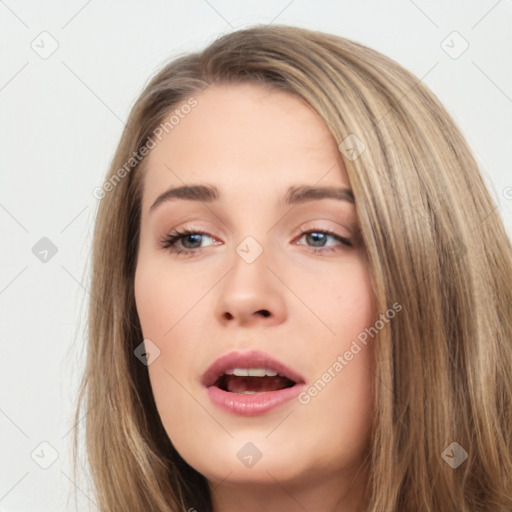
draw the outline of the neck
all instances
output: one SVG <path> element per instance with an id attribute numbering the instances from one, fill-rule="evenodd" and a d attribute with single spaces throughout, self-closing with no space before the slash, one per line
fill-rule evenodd
<path id="1" fill-rule="evenodd" d="M 354 477 L 354 471 L 343 472 L 312 476 L 293 482 L 281 481 L 278 475 L 271 475 L 268 471 L 266 482 L 236 482 L 226 479 L 218 485 L 209 483 L 213 507 L 213 512 L 273 512 L 277 509 L 281 512 L 366 512 L 368 504 L 367 481 L 366 475 L 359 474 Z"/>

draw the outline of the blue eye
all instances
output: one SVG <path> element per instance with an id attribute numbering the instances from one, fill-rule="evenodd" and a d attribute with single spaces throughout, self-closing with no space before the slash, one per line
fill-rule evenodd
<path id="1" fill-rule="evenodd" d="M 167 234 L 160 240 L 159 245 L 162 249 L 165 249 L 174 254 L 178 255 L 182 254 L 187 255 L 197 254 L 201 248 L 202 237 L 213 238 L 204 232 L 192 230 L 184 230 L 182 231 L 176 230 Z M 340 236 L 335 233 L 328 230 L 314 230 L 301 233 L 299 240 L 306 236 L 311 241 L 319 244 L 315 246 L 310 246 L 314 254 L 324 254 L 328 252 L 334 252 L 338 250 L 340 246 L 345 247 L 351 247 L 353 246 L 349 239 Z M 329 237 L 339 241 L 340 245 L 334 246 L 326 246 L 326 241 Z"/>
<path id="2" fill-rule="evenodd" d="M 326 247 L 326 241 L 329 237 L 338 240 L 343 245 L 347 247 L 352 247 L 352 243 L 346 238 L 342 237 L 331 231 L 327 230 L 316 230 L 302 233 L 301 238 L 306 237 L 311 237 L 309 239 L 316 243 L 316 242 L 320 242 L 320 245 L 312 246 L 314 253 L 319 254 L 336 251 L 339 249 L 339 245 L 334 247 L 330 246 Z"/>
<path id="3" fill-rule="evenodd" d="M 166 235 L 161 241 L 160 246 L 164 249 L 168 249 L 171 253 L 180 254 L 188 254 L 197 252 L 198 249 L 201 249 L 201 237 L 206 236 L 210 238 L 206 233 L 190 230 L 185 230 L 181 231 L 177 230 Z M 193 247 L 182 246 L 185 244 L 189 244 L 190 243 Z M 181 248 L 176 244 L 181 241 Z M 199 246 L 196 245 L 199 241 Z"/>

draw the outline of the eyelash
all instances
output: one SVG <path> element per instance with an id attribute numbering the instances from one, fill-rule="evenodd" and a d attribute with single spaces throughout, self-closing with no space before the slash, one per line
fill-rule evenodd
<path id="1" fill-rule="evenodd" d="M 178 241 L 191 234 L 204 235 L 210 237 L 207 233 L 192 229 L 185 229 L 181 231 L 177 230 L 173 231 L 163 236 L 158 245 L 160 248 L 165 249 L 176 255 L 182 255 L 189 256 L 195 254 L 200 251 L 203 247 L 192 249 L 182 249 L 176 248 L 176 244 Z M 302 232 L 300 238 L 307 234 L 319 233 L 329 235 L 335 238 L 339 241 L 346 247 L 351 247 L 353 246 L 349 239 L 340 236 L 336 233 L 327 229 L 320 230 L 313 230 Z M 335 252 L 339 249 L 335 247 L 320 248 L 310 247 L 313 251 L 314 254 L 325 255 L 325 253 Z"/>

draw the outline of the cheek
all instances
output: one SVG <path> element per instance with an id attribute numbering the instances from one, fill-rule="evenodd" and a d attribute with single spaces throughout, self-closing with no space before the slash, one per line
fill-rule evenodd
<path id="1" fill-rule="evenodd" d="M 351 446 L 344 445 L 343 449 L 353 450 L 353 454 L 364 450 L 369 436 L 373 411 L 374 397 L 373 393 L 375 369 L 374 352 L 377 339 L 375 335 L 368 335 L 368 330 L 373 324 L 376 315 L 372 285 L 367 266 L 362 259 L 345 260 L 344 266 L 328 276 L 316 275 L 317 282 L 323 283 L 323 289 L 316 285 L 314 293 L 309 295 L 310 304 L 325 325 L 319 324 L 316 347 L 310 356 L 314 379 L 303 401 L 305 412 L 311 419 L 325 417 L 326 421 L 317 423 L 317 434 L 328 439 L 336 439 L 337 432 L 343 431 L 344 438 L 352 440 Z"/>
<path id="2" fill-rule="evenodd" d="M 191 275 L 181 270 L 179 266 L 170 264 L 169 259 L 164 256 L 152 257 L 143 253 L 139 260 L 135 275 L 135 302 L 142 328 L 145 337 L 159 339 L 165 342 L 175 333 L 182 319 L 186 322 L 190 314 L 195 314 L 195 307 L 215 281 L 212 276 Z"/>
<path id="3" fill-rule="evenodd" d="M 196 287 L 186 287 L 183 278 L 158 265 L 148 265 L 141 259 L 135 275 L 135 301 L 144 339 L 148 339 L 158 347 L 159 355 L 148 367 L 149 378 L 159 416 L 170 439 L 177 437 L 186 445 L 193 444 L 193 429 L 184 430 L 181 428 L 182 420 L 176 422 L 176 411 L 179 411 L 179 417 L 194 418 L 197 412 L 194 408 L 195 403 L 185 390 L 188 386 L 186 369 L 193 366 L 195 352 L 189 338 L 184 334 L 194 313 L 192 305 L 198 301 Z"/>
<path id="4" fill-rule="evenodd" d="M 208 280 L 185 274 L 176 266 L 170 265 L 168 259 L 152 257 L 142 253 L 135 274 L 135 302 L 144 338 L 150 340 L 159 348 L 159 355 L 148 367 L 150 380 L 158 410 L 166 427 L 175 424 L 172 420 L 175 416 L 174 411 L 179 408 L 181 414 L 187 415 L 192 414 L 195 403 L 186 392 L 194 375 L 189 371 L 196 366 L 197 343 L 204 342 L 204 333 L 200 332 L 202 312 L 200 301 L 207 291 Z"/>
<path id="5" fill-rule="evenodd" d="M 165 317 L 165 311 L 172 311 L 176 301 L 173 295 L 173 288 L 167 288 L 165 279 L 157 279 L 158 273 L 158 268 L 147 264 L 147 261 L 143 253 L 139 255 L 139 259 L 135 274 L 135 298 L 136 306 L 144 337 L 152 339 L 159 337 L 170 327 L 169 321 L 164 321 Z M 166 294 L 163 290 L 167 290 Z"/>
<path id="6" fill-rule="evenodd" d="M 362 257 L 347 257 L 340 266 L 326 268 L 311 275 L 302 275 L 302 282 L 297 282 L 297 288 L 307 304 L 317 317 L 314 321 L 317 325 L 319 337 L 329 343 L 330 347 L 336 346 L 341 351 L 348 341 L 362 332 L 371 324 L 375 316 L 374 295 L 367 266 Z"/>

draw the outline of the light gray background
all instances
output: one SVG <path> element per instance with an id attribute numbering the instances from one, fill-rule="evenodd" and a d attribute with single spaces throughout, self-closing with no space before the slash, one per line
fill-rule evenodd
<path id="1" fill-rule="evenodd" d="M 509 62 L 512 51 L 512 4 L 511 0 L 475 1 L 303 1 L 299 0 L 261 1 L 196 0 L 188 2 L 164 1 L 66 1 L 55 2 L 0 0 L 0 133 L 1 155 L 0 221 L 3 249 L 0 253 L 1 358 L 0 366 L 0 511 L 73 511 L 75 502 L 67 500 L 69 490 L 76 489 L 69 467 L 71 417 L 79 371 L 82 364 L 87 295 L 87 269 L 94 216 L 98 204 L 91 191 L 101 184 L 130 108 L 150 76 L 169 58 L 185 51 L 200 49 L 220 34 L 255 23 L 282 23 L 331 32 L 359 41 L 393 58 L 417 75 L 438 95 L 467 137 L 508 228 L 512 234 L 512 143 L 512 75 Z M 42 237 L 50 238 L 58 252 L 43 263 L 31 250 Z M 98 510 L 87 495 L 88 489 L 77 485 L 79 510 Z M 470 46 L 456 59 L 465 44 L 461 36 Z M 45 55 L 58 43 L 53 55 Z"/>

